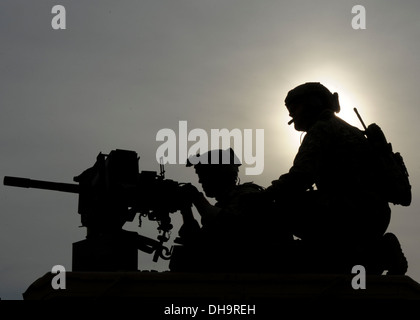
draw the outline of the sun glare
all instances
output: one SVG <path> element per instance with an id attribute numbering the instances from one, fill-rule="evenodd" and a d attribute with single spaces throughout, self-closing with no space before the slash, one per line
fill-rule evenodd
<path id="1" fill-rule="evenodd" d="M 332 93 L 336 92 L 338 93 L 341 110 L 337 115 L 345 121 L 352 125 L 362 129 L 362 126 L 353 109 L 357 108 L 360 114 L 365 121 L 366 124 L 373 122 L 371 118 L 376 115 L 371 114 L 372 106 L 371 107 L 372 97 L 366 96 L 365 97 L 366 91 L 362 81 L 350 70 L 346 70 L 342 65 L 327 62 L 327 63 L 322 64 L 307 66 L 300 71 L 296 73 L 290 84 L 289 90 L 298 85 L 308 82 L 319 82 L 329 89 Z"/>
<path id="2" fill-rule="evenodd" d="M 270 105 L 275 105 L 275 114 L 271 113 L 266 119 L 267 126 L 276 138 L 267 142 L 272 144 L 266 146 L 267 149 L 275 150 L 273 156 L 277 159 L 281 159 L 290 165 L 297 152 L 305 133 L 297 132 L 294 128 L 293 124 L 287 125 L 288 121 L 291 119 L 284 105 L 284 99 L 288 91 L 301 84 L 308 82 L 320 82 L 332 92 L 337 92 L 339 97 L 340 111 L 337 115 L 351 125 L 363 130 L 362 126 L 353 108 L 357 108 L 366 125 L 373 122 L 372 117 L 369 97 L 363 95 L 364 92 L 360 92 L 360 88 L 351 81 L 354 81 L 350 74 L 348 77 L 341 76 L 336 79 L 330 75 L 334 71 L 327 68 L 326 70 L 319 70 L 313 74 L 305 75 L 307 76 L 300 75 L 287 84 L 283 83 L 271 94 Z M 330 76 L 321 76 L 326 73 Z"/>
<path id="3" fill-rule="evenodd" d="M 332 92 L 337 92 L 339 97 L 340 109 L 338 116 L 350 124 L 361 128 L 361 124 L 357 117 L 356 113 L 354 112 L 354 108 L 358 108 L 359 104 L 356 100 L 353 95 L 349 94 L 349 91 L 341 87 L 327 81 L 323 81 L 325 82 L 320 82 L 324 85 Z"/>

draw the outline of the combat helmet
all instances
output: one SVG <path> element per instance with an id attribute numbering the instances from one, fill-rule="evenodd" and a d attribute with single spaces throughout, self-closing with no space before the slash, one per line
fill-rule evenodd
<path id="1" fill-rule="evenodd" d="M 208 151 L 202 154 L 203 155 L 198 154 L 188 157 L 186 165 L 188 167 L 194 166 L 197 170 L 197 167 L 204 165 L 212 165 L 229 166 L 236 169 L 237 172 L 238 168 L 241 164 L 241 162 L 234 152 L 232 148 L 224 149 L 216 149 Z"/>
<path id="2" fill-rule="evenodd" d="M 331 110 L 337 113 L 340 111 L 340 107 L 337 93 L 331 93 L 325 86 L 318 82 L 308 82 L 300 85 L 289 91 L 285 99 L 285 104 L 290 112 L 290 107 L 295 103 L 311 97 L 315 97 L 319 99 L 321 109 Z"/>
<path id="3" fill-rule="evenodd" d="M 189 167 L 194 166 L 195 171 L 199 176 L 204 175 L 212 180 L 216 180 L 223 181 L 227 183 L 233 182 L 235 185 L 238 181 L 240 161 L 231 148 L 225 150 L 219 149 L 211 150 L 201 155 L 199 154 L 192 156 L 188 158 L 186 166 Z"/>

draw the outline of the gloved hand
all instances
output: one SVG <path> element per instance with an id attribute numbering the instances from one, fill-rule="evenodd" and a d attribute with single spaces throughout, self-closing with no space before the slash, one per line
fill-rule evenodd
<path id="1" fill-rule="evenodd" d="M 202 195 L 195 186 L 189 183 L 187 183 L 182 185 L 181 184 L 179 194 L 182 199 L 182 201 L 186 203 L 190 206 Z"/>

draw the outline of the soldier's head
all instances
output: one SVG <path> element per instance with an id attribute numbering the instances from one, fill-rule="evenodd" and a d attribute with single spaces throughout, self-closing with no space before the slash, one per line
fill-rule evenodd
<path id="1" fill-rule="evenodd" d="M 321 114 L 329 113 L 331 114 L 340 112 L 340 107 L 337 93 L 332 93 L 323 85 L 317 82 L 309 82 L 296 87 L 289 91 L 285 100 L 285 104 L 294 123 L 295 129 L 299 131 L 307 131 L 319 118 Z"/>
<path id="2" fill-rule="evenodd" d="M 199 179 L 199 182 L 202 186 L 203 190 L 208 197 L 218 198 L 229 192 L 234 188 L 238 181 L 239 166 L 241 165 L 240 161 L 231 148 L 225 150 L 219 149 L 209 151 L 201 155 L 199 154 L 189 157 L 187 161 L 187 167 L 195 166 L 194 167 Z"/>

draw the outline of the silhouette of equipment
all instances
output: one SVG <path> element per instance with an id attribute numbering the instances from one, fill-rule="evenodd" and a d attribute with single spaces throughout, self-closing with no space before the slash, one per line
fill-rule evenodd
<path id="1" fill-rule="evenodd" d="M 73 244 L 73 256 L 72 267 L 73 271 L 137 271 L 138 259 L 138 250 L 152 254 L 155 262 L 160 258 L 169 260 L 172 252 L 163 244 L 169 240 L 169 234 L 172 228 L 170 213 L 175 212 L 185 205 L 180 195 L 182 183 L 171 180 L 165 179 L 163 165 L 160 166 L 160 173 L 153 171 L 145 171 L 139 172 L 138 157 L 135 151 L 115 149 L 107 155 L 100 152 L 94 165 L 73 179 L 77 184 L 61 183 L 6 176 L 4 180 L 4 185 L 17 187 L 42 189 L 79 194 L 78 212 L 81 216 L 82 226 L 87 228 L 87 238 Z M 146 217 L 151 221 L 157 221 L 159 234 L 156 240 L 141 235 L 136 232 L 124 230 L 123 225 L 127 222 L 132 222 L 138 212 L 140 227 L 142 217 Z"/>
<path id="2" fill-rule="evenodd" d="M 409 206 L 412 200 L 412 195 L 408 172 L 402 156 L 399 152 L 393 152 L 392 144 L 388 142 L 381 128 L 375 123 L 366 126 L 356 107 L 354 110 L 364 129 L 364 133 L 370 145 L 375 156 L 376 163 L 381 179 L 380 184 L 382 188 L 382 191 L 388 201 L 396 205 Z"/>

